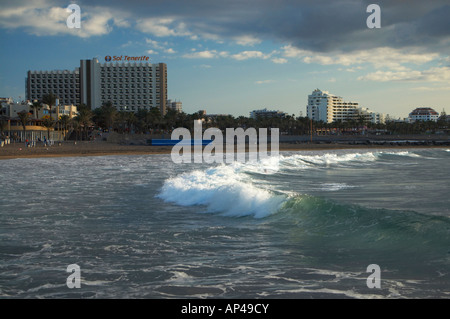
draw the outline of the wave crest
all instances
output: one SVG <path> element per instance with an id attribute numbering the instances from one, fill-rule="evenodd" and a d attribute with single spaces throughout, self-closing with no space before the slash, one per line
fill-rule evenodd
<path id="1" fill-rule="evenodd" d="M 238 173 L 230 166 L 221 165 L 217 167 L 208 169 L 203 171 L 198 170 L 182 174 L 173 178 L 166 180 L 159 195 L 158 196 L 166 201 L 172 202 L 182 206 L 205 205 L 208 212 L 220 212 L 224 215 L 229 216 L 243 216 L 250 215 L 256 218 L 262 218 L 275 213 L 286 198 L 284 195 L 277 195 L 270 191 L 254 185 L 242 175 Z"/>

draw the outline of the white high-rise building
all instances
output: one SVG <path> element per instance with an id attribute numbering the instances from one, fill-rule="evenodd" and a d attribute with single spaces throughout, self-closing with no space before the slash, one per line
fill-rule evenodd
<path id="1" fill-rule="evenodd" d="M 307 112 L 307 117 L 316 121 L 322 121 L 328 123 L 340 121 L 357 120 L 362 118 L 366 121 L 369 121 L 373 123 L 384 123 L 385 119 L 384 114 L 370 111 L 369 109 L 360 107 L 358 102 L 348 102 L 343 100 L 343 98 L 332 94 L 326 91 L 322 91 L 316 88 L 308 97 Z"/>
<path id="2" fill-rule="evenodd" d="M 106 102 L 111 101 L 117 110 L 136 112 L 140 109 L 149 109 L 153 107 L 159 108 L 161 113 L 165 115 L 167 108 L 167 67 L 165 63 L 152 64 L 148 62 L 111 62 L 101 63 L 95 58 L 90 60 L 80 60 L 80 67 L 72 71 L 65 70 L 49 71 L 28 71 L 26 83 L 27 100 L 41 100 L 43 96 L 51 92 L 58 97 L 61 105 L 76 105 L 85 104 L 92 109 L 98 108 Z"/>

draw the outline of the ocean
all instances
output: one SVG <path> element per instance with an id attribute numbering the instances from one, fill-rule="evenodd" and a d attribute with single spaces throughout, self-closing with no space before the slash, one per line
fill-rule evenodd
<path id="1" fill-rule="evenodd" d="M 280 152 L 280 156 L 255 163 L 213 164 L 173 164 L 170 155 L 149 155 L 17 159 L 0 161 L 1 192 L 0 203 L 0 298 L 450 298 L 450 149 L 431 149 L 388 149 Z M 67 266 L 77 264 L 80 270 L 80 288 L 69 288 Z M 379 288 L 368 285 L 372 273 L 367 266 L 379 265 Z"/>

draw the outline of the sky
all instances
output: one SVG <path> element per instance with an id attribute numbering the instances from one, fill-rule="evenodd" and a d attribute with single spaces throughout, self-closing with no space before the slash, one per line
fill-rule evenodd
<path id="1" fill-rule="evenodd" d="M 450 113 L 450 2 L 446 0 L 388 0 L 380 1 L 368 0 L 245 0 L 158 0 L 142 1 L 134 0 L 82 1 L 36 0 L 30 1 L 0 0 L 0 97 L 12 97 L 16 100 L 25 99 L 25 78 L 28 70 L 74 70 L 82 59 L 97 58 L 103 64 L 106 56 L 148 56 L 152 63 L 166 63 L 168 70 L 168 97 L 183 102 L 183 112 L 190 113 L 205 109 L 208 114 L 226 114 L 249 116 L 250 111 L 264 108 L 284 111 L 290 114 L 306 116 L 307 97 L 317 88 L 342 97 L 346 101 L 353 101 L 373 111 L 385 113 L 394 118 L 405 118 L 415 107 L 431 107 L 440 113 L 443 109 Z M 80 28 L 68 28 L 67 19 L 72 13 L 66 9 L 72 3 L 78 4 L 81 12 Z M 371 3 L 379 4 L 380 12 L 380 28 L 368 28 L 367 19 L 372 20 L 373 11 L 366 12 Z"/>

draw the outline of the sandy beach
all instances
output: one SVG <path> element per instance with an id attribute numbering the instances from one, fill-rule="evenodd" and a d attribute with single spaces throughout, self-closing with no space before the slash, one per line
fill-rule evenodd
<path id="1" fill-rule="evenodd" d="M 47 157 L 60 157 L 91 156 L 120 155 L 171 154 L 172 146 L 127 145 L 115 143 L 110 143 L 102 141 L 84 141 L 76 143 L 72 142 L 65 142 L 46 147 L 41 145 L 34 147 L 25 147 L 24 143 L 12 143 L 0 148 L 0 159 L 28 158 Z M 280 151 L 299 151 L 322 150 L 351 149 L 372 149 L 395 148 L 424 148 L 441 147 L 448 148 L 448 146 L 407 145 L 403 146 L 393 145 L 362 145 L 340 144 L 310 144 L 304 143 L 298 144 L 284 143 L 280 143 L 279 148 Z"/>

